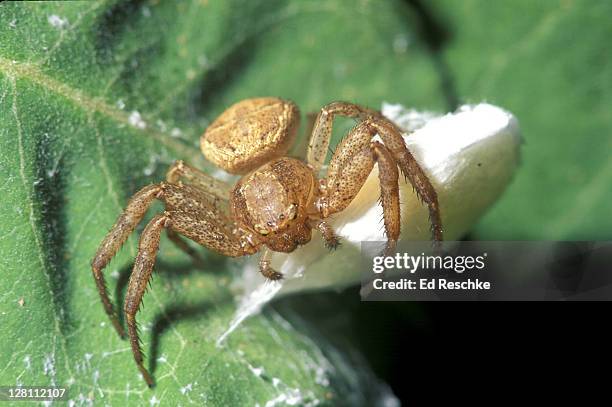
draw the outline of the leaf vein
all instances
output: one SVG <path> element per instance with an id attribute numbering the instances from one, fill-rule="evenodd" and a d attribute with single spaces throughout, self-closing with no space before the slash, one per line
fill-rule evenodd
<path id="1" fill-rule="evenodd" d="M 13 92 L 13 98 L 12 111 L 16 124 L 18 144 L 19 162 L 19 171 L 24 190 L 28 201 L 29 214 L 28 216 L 31 229 L 38 252 L 38 258 L 46 283 L 47 287 L 53 303 L 55 316 L 62 315 L 57 303 L 51 286 L 51 277 L 43 254 L 44 250 L 40 232 L 36 226 L 34 202 L 33 193 L 28 186 L 25 165 L 25 154 L 23 142 L 23 131 L 21 122 L 19 118 L 17 98 L 17 87 L 15 77 L 11 77 L 11 81 Z M 60 319 L 56 317 L 54 320 L 54 332 L 55 330 L 53 352 L 55 352 L 55 344 L 58 336 L 62 338 L 61 342 L 66 362 L 69 356 L 66 345 L 65 340 L 61 334 L 61 330 L 59 324 Z M 70 369 L 67 362 L 68 373 L 70 373 Z"/>
<path id="2" fill-rule="evenodd" d="M 89 113 L 97 112 L 117 122 L 130 127 L 139 134 L 143 134 L 151 137 L 166 147 L 186 158 L 197 160 L 200 158 L 197 150 L 173 139 L 168 135 L 152 128 L 142 129 L 132 125 L 128 114 L 109 105 L 100 98 L 93 97 L 60 81 L 45 74 L 36 66 L 31 64 L 14 61 L 10 61 L 0 56 L 0 70 L 9 76 L 27 79 L 40 86 L 64 97 Z"/>

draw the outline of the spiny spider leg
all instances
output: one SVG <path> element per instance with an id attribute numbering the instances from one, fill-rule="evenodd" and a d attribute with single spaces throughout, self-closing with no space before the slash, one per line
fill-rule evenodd
<path id="1" fill-rule="evenodd" d="M 208 195 L 195 186 L 190 185 L 164 184 L 161 199 L 165 202 L 167 211 L 171 213 L 172 225 L 172 230 L 199 244 L 228 257 L 237 257 L 257 252 L 255 245 L 246 244 L 234 233 L 235 225 L 230 221 L 225 209 L 219 206 L 219 201 L 212 201 Z"/>
<path id="2" fill-rule="evenodd" d="M 324 218 L 345 209 L 355 197 L 367 179 L 375 163 L 378 162 L 381 193 L 381 202 L 383 209 L 385 231 L 388 239 L 386 252 L 393 249 L 399 237 L 400 227 L 399 189 L 398 182 L 399 172 L 394 158 L 384 145 L 371 139 L 376 132 L 366 120 L 358 124 L 342 141 L 333 156 L 328 169 L 328 174 L 319 207 Z"/>
<path id="3" fill-rule="evenodd" d="M 172 165 L 166 174 L 166 180 L 170 183 L 176 184 L 183 181 L 196 187 L 216 201 L 220 201 L 226 206 L 229 198 L 229 193 L 231 186 L 187 164 L 181 160 L 177 160 Z M 167 228 L 166 233 L 169 239 L 182 251 L 192 258 L 193 263 L 201 267 L 205 263 L 197 251 L 192 248 L 179 234 Z"/>
<path id="4" fill-rule="evenodd" d="M 147 369 L 143 366 L 143 355 L 141 349 L 137 323 L 135 318 L 142 302 L 142 298 L 145 292 L 152 273 L 156 257 L 159 247 L 159 242 L 162 229 L 169 226 L 170 222 L 169 215 L 165 213 L 156 215 L 146 226 L 140 238 L 138 252 L 129 281 L 125 301 L 124 309 L 127 323 L 130 342 L 134 358 L 141 373 L 150 388 L 153 386 L 153 380 Z"/>
<path id="5" fill-rule="evenodd" d="M 270 266 L 271 261 L 272 251 L 268 249 L 265 249 L 262 254 L 259 261 L 259 265 L 260 273 L 265 277 L 271 280 L 280 280 L 284 277 L 282 274 L 275 270 Z"/>
<path id="6" fill-rule="evenodd" d="M 184 180 L 188 183 L 197 187 L 204 192 L 224 201 L 229 200 L 229 191 L 231 190 L 231 186 L 222 181 L 215 178 L 185 163 L 181 159 L 173 163 L 166 175 L 166 180 L 170 183 L 177 183 Z"/>
<path id="7" fill-rule="evenodd" d="M 383 118 L 382 120 L 373 120 L 369 123 L 381 137 L 386 147 L 393 155 L 403 175 L 411 184 L 416 192 L 418 197 L 428 206 L 431 226 L 432 237 L 435 247 L 439 248 L 439 244 L 443 239 L 443 232 L 439 205 L 436 191 L 421 167 L 407 148 L 401 132 L 395 125 L 388 120 Z"/>
<path id="8" fill-rule="evenodd" d="M 244 244 L 240 237 L 233 233 L 234 227 L 225 213 L 207 193 L 192 185 L 182 185 L 162 183 L 148 186 L 137 192 L 104 240 L 92 263 L 93 272 L 106 311 L 120 335 L 124 336 L 123 329 L 119 323 L 108 295 L 102 274 L 102 270 L 108 263 L 142 218 L 154 199 L 161 199 L 165 204 L 166 210 L 163 214 L 155 216 L 146 226 L 140 239 L 138 253 L 128 285 L 124 308 L 132 350 L 138 367 L 150 387 L 153 383 L 152 378 L 144 366 L 135 316 L 142 301 L 147 283 L 151 276 L 157 253 L 162 229 L 166 228 L 174 233 L 178 233 L 200 244 L 225 256 L 236 257 L 255 253 L 258 248 L 254 245 Z"/>
<path id="9" fill-rule="evenodd" d="M 336 101 L 328 104 L 322 107 L 315 120 L 310 139 L 307 155 L 307 161 L 312 167 L 317 175 L 325 162 L 332 133 L 333 120 L 335 116 L 342 116 L 363 119 L 370 116 L 380 116 L 380 113 L 371 109 L 351 103 Z"/>
<path id="10" fill-rule="evenodd" d="M 337 249 L 340 245 L 340 239 L 335 233 L 332 227 L 328 223 L 323 220 L 319 219 L 309 219 L 309 223 L 311 227 L 317 229 L 322 235 L 325 241 L 325 245 L 328 249 L 333 250 Z"/>
<path id="11" fill-rule="evenodd" d="M 333 102 L 322 108 L 314 127 L 307 155 L 308 163 L 314 168 L 316 174 L 325 161 L 329 144 L 332 134 L 332 122 L 335 115 L 340 115 L 364 120 L 373 131 L 372 135 L 378 133 L 381 137 L 385 146 L 393 156 L 402 173 L 412 185 L 420 199 L 428 205 L 433 240 L 436 245 L 443 239 L 443 235 L 439 205 L 436 191 L 418 163 L 407 148 L 404 141 L 401 130 L 379 112 L 347 102 Z M 342 143 L 336 151 L 343 149 Z M 333 165 L 330 161 L 330 170 Z M 344 162 L 346 158 L 340 160 Z"/>
<path id="12" fill-rule="evenodd" d="M 139 247 L 139 251 L 126 295 L 125 309 L 129 335 L 135 360 L 147 383 L 152 386 L 152 379 L 143 365 L 143 360 L 139 345 L 139 339 L 135 317 L 151 274 L 159 244 L 161 229 L 165 227 L 225 256 L 234 257 L 255 253 L 256 248 L 252 246 L 243 246 L 239 238 L 232 233 L 233 226 L 224 212 L 200 189 L 191 185 L 182 185 L 162 183 L 159 198 L 166 204 L 166 213 L 156 216 L 145 229 L 142 235 Z"/>
<path id="13" fill-rule="evenodd" d="M 341 141 L 333 155 L 328 167 L 324 190 L 324 205 L 320 208 L 324 218 L 334 213 L 344 210 L 356 195 L 369 175 L 375 163 L 371 147 L 371 142 L 374 132 L 364 120 L 355 126 Z"/>
<path id="14" fill-rule="evenodd" d="M 383 210 L 383 216 L 386 234 L 388 239 L 385 251 L 388 256 L 395 248 L 400 233 L 400 228 L 401 224 L 400 219 L 399 182 L 399 172 L 396 162 L 387 148 L 379 142 L 375 141 L 372 146 L 378 165 L 381 195 L 380 199 Z"/>
<path id="15" fill-rule="evenodd" d="M 117 332 L 121 337 L 125 337 L 125 333 L 123 328 L 119 322 L 116 312 L 110 299 L 102 271 L 122 246 L 144 216 L 146 212 L 161 190 L 160 185 L 150 185 L 145 187 L 135 194 L 130 200 L 126 208 L 119 217 L 100 245 L 92 262 L 92 269 L 94 278 L 105 310 Z"/>

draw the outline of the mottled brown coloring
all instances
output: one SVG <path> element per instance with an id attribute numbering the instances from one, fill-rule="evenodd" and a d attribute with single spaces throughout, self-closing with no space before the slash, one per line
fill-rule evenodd
<path id="1" fill-rule="evenodd" d="M 434 243 L 442 240 L 442 227 L 436 191 L 406 146 L 400 130 L 377 111 L 346 102 L 333 102 L 323 107 L 313 122 L 306 162 L 285 156 L 295 137 L 299 122 L 299 110 L 293 102 L 271 97 L 244 100 L 230 107 L 210 125 L 201 138 L 201 151 L 212 162 L 227 172 L 244 175 L 233 187 L 180 161 L 175 162 L 167 173 L 166 182 L 146 186 L 135 194 L 102 242 L 92 262 L 93 275 L 105 310 L 118 333 L 125 336 L 109 296 L 102 271 L 141 221 L 155 199 L 164 202 L 165 211 L 151 219 L 142 233 L 124 304 L 129 337 L 135 361 L 147 384 L 152 387 L 153 379 L 144 367 L 136 320 L 136 316 L 153 270 L 162 230 L 167 230 L 168 238 L 198 262 L 198 254 L 180 237 L 185 237 L 222 255 L 233 257 L 250 255 L 263 250 L 259 263 L 261 273 L 271 280 L 281 279 L 282 275 L 270 266 L 271 252 L 290 252 L 311 240 L 313 229 L 319 231 L 330 249 L 336 249 L 340 240 L 325 219 L 345 209 L 355 197 L 367 179 L 374 165 L 378 164 L 385 231 L 388 239 L 387 252 L 394 247 L 400 234 L 399 172 L 411 183 L 419 197 L 429 208 Z M 359 122 L 341 142 L 332 156 L 325 179 L 317 179 L 326 158 L 332 131 L 333 118 L 338 115 L 354 118 Z M 380 135 L 383 143 L 371 140 L 375 134 Z"/>

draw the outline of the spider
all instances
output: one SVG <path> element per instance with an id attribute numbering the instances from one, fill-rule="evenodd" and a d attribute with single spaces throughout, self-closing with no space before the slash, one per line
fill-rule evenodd
<path id="1" fill-rule="evenodd" d="M 313 228 L 320 232 L 328 248 L 335 249 L 340 240 L 325 219 L 345 209 L 355 197 L 371 172 L 374 164 L 378 165 L 384 225 L 387 241 L 386 251 L 392 250 L 400 234 L 399 171 L 411 183 L 419 198 L 428 205 L 433 241 L 438 243 L 443 238 L 441 220 L 436 191 L 406 146 L 399 128 L 377 111 L 347 102 L 334 102 L 322 107 L 314 122 L 305 161 L 285 156 L 296 135 L 299 123 L 299 110 L 293 102 L 273 97 L 246 99 L 228 108 L 206 130 L 201 138 L 201 150 L 207 159 L 229 173 L 243 175 L 233 187 L 181 161 L 175 162 L 168 171 L 166 181 L 146 186 L 134 195 L 102 242 L 92 262 L 93 275 L 105 310 L 120 336 L 126 337 L 107 291 L 102 271 L 143 218 L 153 201 L 160 200 L 165 204 L 165 211 L 154 216 L 142 232 L 132 273 L 129 280 L 124 307 L 129 338 L 135 362 L 150 388 L 154 381 L 144 365 L 135 318 L 153 270 L 162 230 L 166 230 L 168 238 L 190 255 L 196 255 L 180 235 L 223 255 L 233 257 L 251 255 L 263 249 L 259 264 L 261 273 L 270 280 L 282 279 L 282 275 L 270 266 L 271 252 L 290 252 L 310 241 Z M 333 154 L 325 178 L 317 179 L 326 158 L 332 132 L 332 123 L 335 115 L 358 119 L 356 126 L 345 136 Z M 372 140 L 377 133 L 383 142 Z"/>

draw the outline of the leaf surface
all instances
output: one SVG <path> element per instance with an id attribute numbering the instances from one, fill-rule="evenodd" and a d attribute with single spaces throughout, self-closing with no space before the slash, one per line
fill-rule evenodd
<path id="1" fill-rule="evenodd" d="M 612 196 L 612 112 L 612 55 L 607 45 L 612 34 L 609 18 L 612 12 L 612 3 L 604 1 L 582 2 L 549 0 L 537 2 L 527 1 L 499 2 L 479 1 L 459 2 L 442 0 L 431 3 L 431 12 L 439 16 L 450 35 L 442 56 L 451 72 L 459 99 L 475 102 L 486 100 L 510 110 L 519 118 L 525 141 L 523 148 L 523 162 L 514 182 L 498 205 L 485 217 L 476 230 L 477 236 L 490 239 L 605 240 L 612 236 L 612 218 L 609 213 Z"/>
<path id="2" fill-rule="evenodd" d="M 163 239 L 155 277 L 138 316 L 148 367 L 153 371 L 158 387 L 149 391 L 138 374 L 127 342 L 119 340 L 102 309 L 89 267 L 97 246 L 133 193 L 148 183 L 161 181 L 170 162 L 180 157 L 211 171 L 198 152 L 198 137 L 207 124 L 228 105 L 247 96 L 272 95 L 295 99 L 306 113 L 338 98 L 379 106 L 382 100 L 399 100 L 404 103 L 435 108 L 443 105 L 432 63 L 410 30 L 410 13 L 401 2 L 303 1 L 191 1 L 180 2 L 152 1 L 116 2 L 0 3 L 0 207 L 0 314 L 2 329 L 0 355 L 0 382 L 7 384 L 68 386 L 70 400 L 78 404 L 207 404 L 211 405 L 298 404 L 372 404 L 377 391 L 370 371 L 301 329 L 297 329 L 271 310 L 249 320 L 232 335 L 221 349 L 214 342 L 226 328 L 234 307 L 229 285 L 241 263 L 209 255 L 209 270 L 195 270 L 188 259 Z M 121 304 L 138 240 L 135 233 L 105 271 L 114 301 Z"/>

